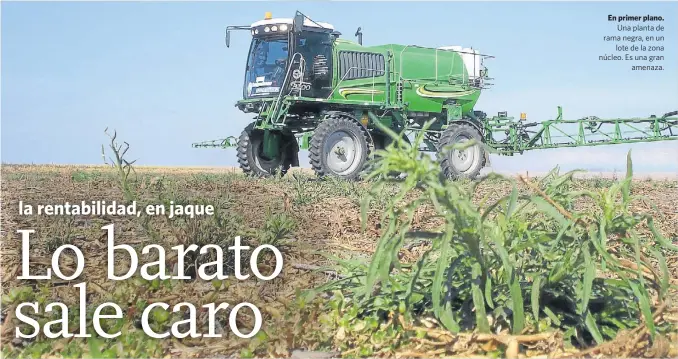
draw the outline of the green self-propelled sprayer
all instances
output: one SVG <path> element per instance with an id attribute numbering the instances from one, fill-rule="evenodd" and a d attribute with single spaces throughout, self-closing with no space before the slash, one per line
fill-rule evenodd
<path id="1" fill-rule="evenodd" d="M 311 166 L 317 174 L 353 179 L 358 177 L 374 149 L 385 148 L 393 140 L 380 129 L 387 126 L 407 142 L 410 135 L 425 132 L 421 150 L 438 153 L 443 172 L 451 179 L 476 177 L 488 161 L 489 153 L 512 155 L 526 150 L 672 140 L 678 139 L 678 111 L 648 118 L 604 119 L 590 117 L 574 120 L 563 120 L 560 106 L 556 120 L 528 123 L 523 112 L 517 121 L 503 112 L 491 117 L 474 109 L 482 90 L 490 85 L 484 60 L 491 57 L 473 49 L 454 46 L 435 48 L 393 44 L 363 47 L 360 27 L 356 33 L 357 43 L 343 39 L 331 24 L 314 21 L 298 11 L 294 18 L 272 18 L 268 12 L 264 19 L 247 26 L 229 26 L 226 30 L 226 46 L 230 44 L 231 30 L 249 31 L 252 37 L 243 86 L 243 99 L 235 104 L 242 112 L 254 114 L 254 120 L 239 136 L 193 144 L 193 147 L 236 148 L 239 165 L 245 173 L 258 176 L 269 176 L 299 165 L 298 149 L 308 149 Z M 451 149 L 451 145 L 476 139 L 476 144 L 460 149 Z"/>

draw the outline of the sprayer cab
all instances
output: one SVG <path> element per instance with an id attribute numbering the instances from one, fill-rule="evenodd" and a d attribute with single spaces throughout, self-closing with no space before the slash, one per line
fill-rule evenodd
<path id="1" fill-rule="evenodd" d="M 226 30 L 226 46 L 230 46 L 230 32 L 234 30 L 248 30 L 252 37 L 249 49 L 243 88 L 243 100 L 260 99 L 276 97 L 282 92 L 293 94 L 295 90 L 303 90 L 316 89 L 317 96 L 327 92 L 331 85 L 331 61 L 332 41 L 339 35 L 331 24 L 316 22 L 298 12 L 294 18 L 273 18 L 270 13 L 266 13 L 264 19 L 253 23 L 248 26 L 229 26 Z"/>

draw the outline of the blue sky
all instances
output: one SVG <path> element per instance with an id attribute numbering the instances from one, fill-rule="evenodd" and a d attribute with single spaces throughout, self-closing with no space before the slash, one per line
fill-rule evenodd
<path id="1" fill-rule="evenodd" d="M 297 9 L 318 21 L 330 22 L 349 39 L 359 25 L 363 28 L 364 44 L 399 43 L 434 47 L 449 45 L 470 46 L 497 57 L 486 62 L 496 85 L 482 94 L 477 108 L 491 114 L 504 110 L 516 116 L 526 111 L 530 121 L 553 119 L 557 106 L 562 104 L 566 118 L 574 119 L 590 115 L 601 117 L 629 117 L 659 114 L 678 109 L 678 76 L 676 51 L 678 3 L 488 2 L 363 2 L 201 2 L 17 3 L 2 2 L 2 97 L 1 158 L 4 163 L 51 163 L 92 164 L 101 163 L 100 147 L 108 140 L 103 131 L 106 127 L 118 130 L 119 138 L 130 143 L 129 158 L 148 165 L 236 165 L 235 150 L 191 149 L 192 142 L 238 135 L 251 118 L 233 107 L 240 97 L 249 36 L 243 32 L 234 32 L 230 49 L 223 46 L 225 25 L 247 25 L 262 18 L 267 10 L 275 17 L 291 17 Z M 678 172 L 678 141 L 659 143 L 540 151 L 512 157 L 496 157 L 491 161 L 496 170 L 547 170 L 558 164 L 564 169 L 584 167 L 593 171 L 623 171 L 626 151 L 633 149 L 634 167 L 641 171 Z M 631 71 L 629 63 L 599 61 L 597 56 L 614 51 L 614 45 L 603 41 L 604 35 L 617 35 L 616 23 L 607 22 L 607 15 L 659 15 L 665 17 L 665 71 Z M 308 167 L 306 154 L 302 152 L 302 166 Z"/>

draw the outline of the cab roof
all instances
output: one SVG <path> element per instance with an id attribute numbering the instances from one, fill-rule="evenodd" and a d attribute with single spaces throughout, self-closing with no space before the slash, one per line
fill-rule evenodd
<path id="1" fill-rule="evenodd" d="M 275 25 L 286 24 L 291 26 L 293 23 L 293 19 L 289 18 L 274 18 L 268 19 L 260 20 L 251 24 L 251 28 L 255 28 L 260 26 L 271 25 Z M 305 17 L 304 26 L 313 27 L 324 28 L 334 30 L 334 26 L 328 23 L 320 22 L 315 22 Z"/>

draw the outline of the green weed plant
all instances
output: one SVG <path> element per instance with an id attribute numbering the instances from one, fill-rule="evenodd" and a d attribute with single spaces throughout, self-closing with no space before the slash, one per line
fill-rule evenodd
<path id="1" fill-rule="evenodd" d="M 665 303 L 670 276 L 666 263 L 666 252 L 678 249 L 656 229 L 651 216 L 632 212 L 629 205 L 638 198 L 632 192 L 632 163 L 629 151 L 626 176 L 608 187 L 594 190 L 572 190 L 573 171 L 561 175 L 557 168 L 536 183 L 524 178 L 520 179 L 528 190 L 521 190 L 516 179 L 493 174 L 476 182 L 448 181 L 443 178 L 437 161 L 421 154 L 417 149 L 423 135 L 417 136 L 411 145 L 384 128 L 395 140 L 387 149 L 377 151 L 374 169 L 366 179 L 374 182 L 362 205 L 363 224 L 366 220 L 371 198 L 379 195 L 386 186 L 396 186 L 398 190 L 388 203 L 380 219 L 384 230 L 370 262 L 338 261 L 342 278 L 309 292 L 302 300 L 307 303 L 321 293 L 331 293 L 330 306 L 336 310 L 328 323 L 344 338 L 352 333 L 367 332 L 362 339 L 336 341 L 345 348 L 357 348 L 356 355 L 372 355 L 379 347 L 368 343 L 388 335 L 391 349 L 406 338 L 398 332 L 388 332 L 398 325 L 391 319 L 400 314 L 408 322 L 422 322 L 431 317 L 448 332 L 498 333 L 508 328 L 513 335 L 561 330 L 569 342 L 580 347 L 598 344 L 615 337 L 618 331 L 645 325 L 653 341 L 657 332 L 669 329 L 663 324 L 655 324 L 653 310 Z M 487 181 L 509 181 L 512 188 L 510 194 L 488 205 L 486 196 L 478 205 L 473 200 L 477 188 Z M 424 208 L 444 224 L 436 231 L 412 231 L 414 214 Z M 401 261 L 399 255 L 410 242 L 427 241 L 430 245 L 414 264 Z M 584 196 L 595 204 L 595 210 L 577 210 L 573 203 Z M 396 182 L 388 176 L 394 172 L 408 173 L 404 181 Z M 474 143 L 467 143 L 451 149 L 461 149 Z"/>

